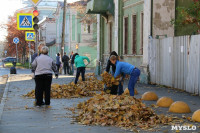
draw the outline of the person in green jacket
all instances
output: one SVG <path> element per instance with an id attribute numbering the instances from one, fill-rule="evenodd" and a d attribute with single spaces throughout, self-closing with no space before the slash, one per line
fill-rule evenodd
<path id="1" fill-rule="evenodd" d="M 85 58 L 88 62 L 89 65 L 90 61 L 88 57 L 84 56 L 79 56 L 79 54 L 77 53 L 75 53 L 75 58 L 74 62 L 77 69 L 77 71 L 75 80 L 75 84 L 77 84 L 78 79 L 80 75 L 81 72 L 82 76 L 82 81 L 85 81 L 85 69 L 86 65 L 84 63 Z"/>

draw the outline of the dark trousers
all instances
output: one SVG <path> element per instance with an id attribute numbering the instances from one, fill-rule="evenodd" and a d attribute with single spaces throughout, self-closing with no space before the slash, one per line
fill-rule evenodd
<path id="1" fill-rule="evenodd" d="M 60 64 L 56 64 L 57 68 L 57 72 L 59 72 L 60 66 Z"/>
<path id="2" fill-rule="evenodd" d="M 35 95 L 36 99 L 36 105 L 42 106 L 40 105 L 42 105 L 43 97 L 43 91 L 45 94 L 45 103 L 46 105 L 50 105 L 50 94 L 52 79 L 52 74 L 44 74 L 42 75 L 37 75 L 35 76 L 36 88 L 35 87 L 36 94 L 35 92 L 36 96 Z"/>
<path id="3" fill-rule="evenodd" d="M 134 88 L 137 81 L 140 75 L 140 70 L 138 68 L 134 68 L 130 76 L 130 78 L 128 86 L 129 91 L 130 95 L 130 96 L 134 96 Z"/>
<path id="4" fill-rule="evenodd" d="M 77 70 L 75 81 L 75 84 L 77 84 L 78 79 L 80 75 L 81 72 L 82 76 L 82 81 L 85 81 L 85 67 L 78 67 Z"/>
<path id="5" fill-rule="evenodd" d="M 115 95 L 117 95 L 118 85 L 113 85 L 110 89 L 110 91 L 111 89 L 110 94 Z"/>
<path id="6" fill-rule="evenodd" d="M 124 80 L 120 81 L 119 82 L 118 95 L 122 95 L 124 92 L 122 83 L 123 81 Z"/>
<path id="7" fill-rule="evenodd" d="M 64 74 L 66 74 L 66 70 L 67 70 L 67 74 L 69 74 L 69 64 L 68 63 L 64 63 Z"/>

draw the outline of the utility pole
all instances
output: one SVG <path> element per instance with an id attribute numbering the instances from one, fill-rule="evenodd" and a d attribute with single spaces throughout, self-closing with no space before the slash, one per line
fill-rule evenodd
<path id="1" fill-rule="evenodd" d="M 69 8 L 69 25 L 68 23 L 69 27 L 69 36 L 68 34 L 69 38 L 68 40 L 69 42 L 69 48 L 70 54 L 72 50 L 71 49 L 71 13 Z"/>
<path id="2" fill-rule="evenodd" d="M 63 19 L 62 32 L 62 37 L 61 50 L 61 59 L 64 54 L 65 37 L 65 30 L 66 16 L 66 6 L 67 0 L 64 0 L 64 4 L 63 13 Z"/>

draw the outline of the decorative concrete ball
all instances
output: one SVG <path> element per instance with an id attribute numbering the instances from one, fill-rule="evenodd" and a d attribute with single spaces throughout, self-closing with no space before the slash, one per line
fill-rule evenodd
<path id="1" fill-rule="evenodd" d="M 130 95 L 128 88 L 127 87 L 124 91 L 123 95 Z M 134 90 L 134 94 L 137 95 L 138 93 L 138 92 L 135 88 Z"/>
<path id="2" fill-rule="evenodd" d="M 198 122 L 200 122 L 200 109 L 196 111 L 195 111 L 192 116 L 192 120 Z"/>
<path id="3" fill-rule="evenodd" d="M 159 98 L 157 102 L 157 106 L 164 107 L 170 107 L 170 105 L 174 102 L 171 98 L 167 97 L 163 97 Z"/>
<path id="4" fill-rule="evenodd" d="M 142 100 L 149 101 L 154 101 L 158 100 L 158 97 L 156 93 L 154 92 L 152 92 L 148 91 L 150 92 L 145 92 L 142 96 Z"/>
<path id="5" fill-rule="evenodd" d="M 190 113 L 191 111 L 189 106 L 184 102 L 180 101 L 175 101 L 177 102 L 172 103 L 169 109 L 169 112 L 178 113 Z"/>

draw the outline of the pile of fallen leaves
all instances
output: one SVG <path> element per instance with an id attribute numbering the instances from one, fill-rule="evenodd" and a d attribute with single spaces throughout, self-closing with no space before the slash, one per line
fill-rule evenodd
<path id="1" fill-rule="evenodd" d="M 97 94 L 93 97 L 86 101 L 77 105 L 78 112 L 78 116 L 76 118 L 77 121 L 82 124 L 87 125 L 99 125 L 106 126 L 110 125 L 119 127 L 131 130 L 135 130 L 133 129 L 138 128 L 146 129 L 154 127 L 159 124 L 168 124 L 174 120 L 175 118 L 162 115 L 158 115 L 154 113 L 154 112 L 150 107 L 146 107 L 145 104 L 143 104 L 141 100 L 130 96 L 125 96 L 121 95 L 121 96 L 112 95 L 101 93 L 102 94 Z"/>
<path id="2" fill-rule="evenodd" d="M 102 80 L 103 83 L 108 87 L 112 87 L 114 85 L 119 85 L 120 76 L 119 76 L 116 78 L 115 78 L 110 74 L 108 72 L 104 71 L 105 72 L 101 74 Z"/>
<path id="3" fill-rule="evenodd" d="M 51 87 L 51 98 L 59 99 L 62 98 L 77 98 L 82 97 L 93 96 L 95 93 L 92 92 L 87 90 L 87 88 L 82 87 L 84 86 L 79 86 L 79 84 L 75 85 L 74 82 L 72 82 L 67 85 L 65 84 L 61 85 L 57 84 L 52 84 Z M 25 95 L 24 96 L 26 97 L 30 97 L 35 98 L 35 90 L 32 90 L 32 91 Z"/>
<path id="4" fill-rule="evenodd" d="M 86 81 L 82 82 L 82 79 L 80 75 L 79 80 L 78 82 L 79 86 L 85 87 L 87 90 L 92 91 L 102 91 L 104 87 L 104 83 L 100 80 L 99 80 L 95 77 L 94 73 L 87 73 L 85 76 L 85 80 Z"/>
<path id="5" fill-rule="evenodd" d="M 99 91 L 103 90 L 103 83 L 94 76 L 94 74 L 90 74 L 86 75 L 86 81 L 80 81 L 76 84 L 73 83 L 75 82 L 72 82 L 68 84 L 58 85 L 60 84 L 52 84 L 51 87 L 51 98 L 70 98 L 87 97 L 92 96 L 96 93 L 90 91 Z M 32 91 L 28 93 L 25 95 L 23 96 L 28 97 L 35 98 L 35 90 L 32 90 Z"/>

